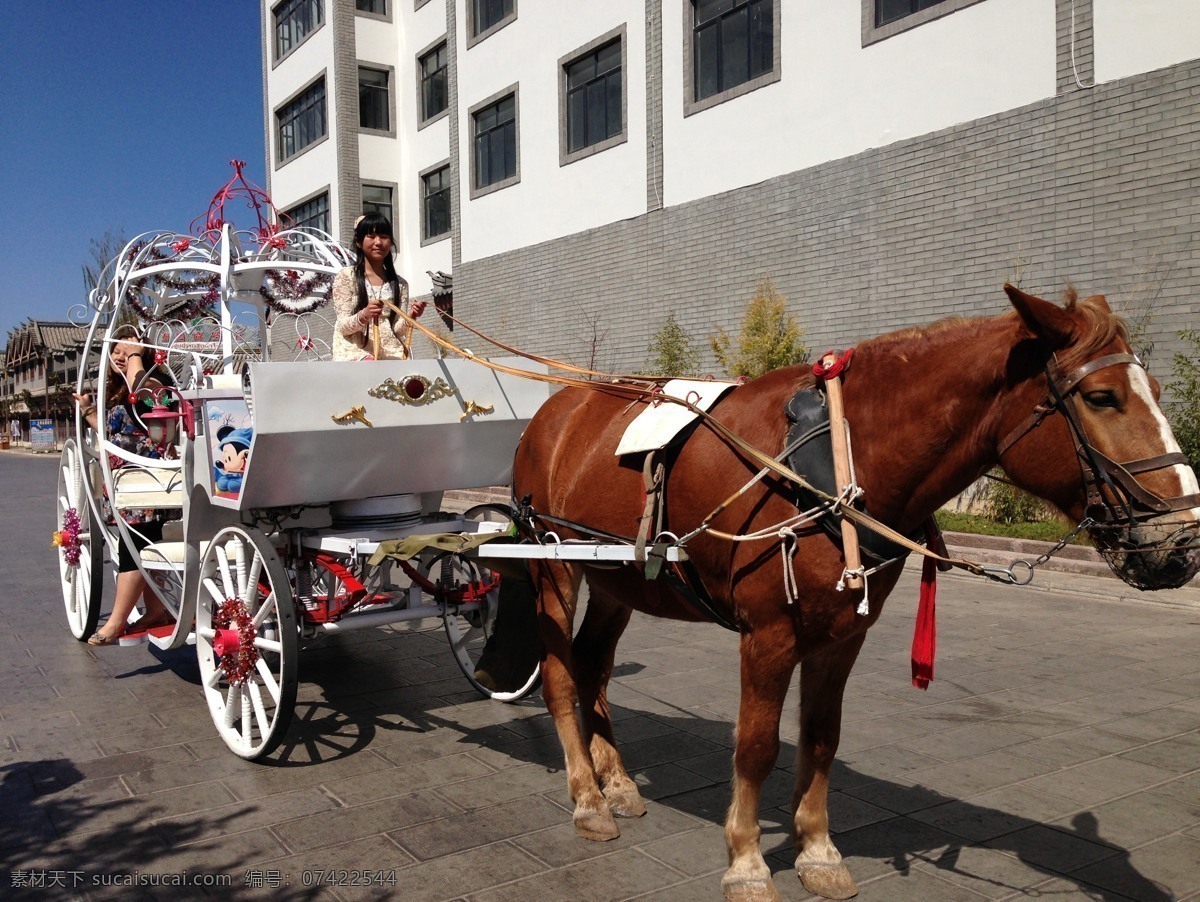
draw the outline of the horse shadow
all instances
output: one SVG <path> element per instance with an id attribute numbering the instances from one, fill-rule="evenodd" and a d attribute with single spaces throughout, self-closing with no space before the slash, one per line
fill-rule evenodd
<path id="1" fill-rule="evenodd" d="M 931 788 L 879 776 L 838 760 L 831 773 L 830 820 L 834 840 L 859 884 L 919 869 L 988 896 L 1051 891 L 1116 902 L 1132 898 L 1160 902 L 1174 898 L 1169 890 L 1138 870 L 1127 848 L 1105 837 L 1103 821 L 1091 810 L 1076 811 L 1068 824 L 1047 822 L 947 795 Z M 422 734 L 437 747 L 434 754 L 488 753 L 557 773 L 562 770 L 562 754 L 553 723 L 537 694 L 514 706 L 471 700 L 474 692 L 456 690 L 462 675 L 441 669 L 420 670 L 434 679 L 376 689 L 368 702 L 348 692 L 347 675 L 333 649 L 328 664 L 309 669 L 308 680 L 321 687 L 322 699 L 299 702 L 296 718 L 281 749 L 265 764 L 284 767 L 305 767 L 358 754 L 389 734 Z M 685 711 L 645 710 L 629 705 L 613 705 L 614 726 L 626 766 L 652 808 L 659 805 L 716 827 L 723 825 L 729 798 L 733 728 L 729 721 Z M 760 812 L 764 854 L 778 881 L 794 880 L 790 801 L 795 781 L 795 744 L 783 741 L 775 770 L 764 785 Z M 1090 866 L 1103 866 L 1102 885 L 1088 880 Z M 565 804 L 564 781 L 554 799 Z M 625 830 L 636 841 L 636 822 Z M 390 667 L 377 669 L 385 681 Z"/>
<path id="2" fill-rule="evenodd" d="M 1014 894 L 1079 894 L 1089 898 L 1122 902 L 1132 899 L 1162 902 L 1176 898 L 1170 889 L 1138 870 L 1128 849 L 1104 835 L 1103 820 L 1092 810 L 1075 811 L 1069 823 L 1050 823 L 954 797 L 922 785 L 898 782 L 837 761 L 832 770 L 829 808 L 832 838 L 860 884 L 890 875 L 907 875 L 917 867 L 949 882 L 990 896 Z M 728 807 L 732 757 L 732 723 L 696 716 L 614 709 L 615 729 L 627 768 L 651 806 L 657 804 L 721 828 Z M 764 785 L 760 809 L 763 853 L 777 881 L 795 880 L 791 812 L 796 745 L 783 741 L 775 769 Z M 550 734 L 543 743 L 515 742 L 506 747 L 529 763 L 545 764 L 548 747 L 555 762 L 562 762 L 556 735 Z M 466 730 L 463 740 L 494 748 L 498 729 Z M 622 725 L 644 734 L 651 730 L 642 720 L 651 721 L 660 732 L 622 743 Z"/>

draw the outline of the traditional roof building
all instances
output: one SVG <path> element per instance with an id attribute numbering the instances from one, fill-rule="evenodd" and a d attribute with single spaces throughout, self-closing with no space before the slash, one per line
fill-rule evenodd
<path id="1" fill-rule="evenodd" d="M 29 417 L 62 418 L 70 412 L 71 394 L 76 384 L 81 350 L 85 335 L 84 330 L 72 323 L 29 319 L 9 332 L 4 354 L 3 378 L 0 382 L 0 400 L 4 407 L 4 418 L 15 416 L 27 424 Z"/>
<path id="2" fill-rule="evenodd" d="M 670 312 L 700 345 L 716 326 L 735 329 L 759 278 L 770 275 L 816 346 L 839 345 L 944 315 L 1002 311 L 1006 279 L 1051 297 L 1072 281 L 1083 293 L 1104 292 L 1144 323 L 1143 336 L 1168 361 L 1179 330 L 1195 323 L 1200 292 L 1200 197 L 1194 189 L 1196 128 L 1200 120 L 1200 29 L 1194 0 L 880 0 L 804 4 L 781 0 L 607 0 L 598 4 L 555 0 L 262 0 L 269 191 L 280 208 L 345 240 L 364 208 L 385 211 L 397 226 L 397 264 L 417 298 L 435 293 L 431 273 L 452 273 L 459 318 L 531 350 L 567 358 L 603 337 L 613 369 L 641 364 L 650 337 Z"/>

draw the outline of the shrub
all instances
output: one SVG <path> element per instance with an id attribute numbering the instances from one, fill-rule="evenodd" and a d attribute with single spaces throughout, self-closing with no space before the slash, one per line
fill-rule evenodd
<path id="1" fill-rule="evenodd" d="M 1178 333 L 1179 337 L 1191 346 L 1190 353 L 1175 353 L 1172 365 L 1172 378 L 1166 387 L 1172 398 L 1165 406 L 1167 416 L 1182 450 L 1189 460 L 1193 469 L 1200 474 L 1200 330 L 1185 330 Z"/>
<path id="2" fill-rule="evenodd" d="M 700 352 L 693 345 L 687 333 L 671 313 L 657 331 L 652 339 L 647 351 L 649 355 L 644 371 L 646 375 L 666 377 L 692 377 L 699 374 L 700 360 Z"/>
<path id="3" fill-rule="evenodd" d="M 1045 521 L 1050 518 L 1049 512 L 1040 500 L 1009 483 L 996 480 L 991 482 L 984 508 L 985 516 L 998 523 L 1009 525 L 1020 523 L 1033 523 Z"/>
<path id="4" fill-rule="evenodd" d="M 806 362 L 810 349 L 802 343 L 804 331 L 792 316 L 787 313 L 786 300 L 778 291 L 770 277 L 764 277 L 756 284 L 755 293 L 748 305 L 735 346 L 734 340 L 720 327 L 710 338 L 711 347 L 718 361 L 730 377 L 746 376 L 752 378 L 779 367 Z"/>

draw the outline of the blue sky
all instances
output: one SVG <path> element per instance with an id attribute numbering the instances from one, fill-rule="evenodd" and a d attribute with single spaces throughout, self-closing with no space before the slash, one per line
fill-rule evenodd
<path id="1" fill-rule="evenodd" d="M 231 176 L 230 158 L 244 159 L 248 179 L 265 188 L 262 81 L 258 0 L 4 0 L 0 25 L 0 274 L 0 347 L 11 330 L 28 317 L 64 320 L 70 307 L 84 299 L 82 265 L 89 260 L 89 241 L 111 231 L 130 237 L 155 228 L 186 232 L 192 219 L 205 211 L 212 196 Z"/>

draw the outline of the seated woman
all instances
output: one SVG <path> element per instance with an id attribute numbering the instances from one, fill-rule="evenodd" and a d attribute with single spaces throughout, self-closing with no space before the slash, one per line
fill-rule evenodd
<path id="1" fill-rule="evenodd" d="M 414 318 L 420 317 L 426 306 L 424 302 L 414 302 L 409 308 L 408 283 L 396 273 L 392 257 L 394 240 L 391 222 L 379 213 L 368 213 L 358 219 L 355 226 L 354 242 L 357 253 L 354 265 L 341 270 L 333 284 L 333 301 L 337 314 L 333 339 L 333 357 L 335 361 L 376 359 L 373 330 L 379 330 L 378 357 L 382 359 L 407 359 L 410 355 L 411 326 L 385 305 L 385 301 L 403 310 Z"/>
<path id="2" fill-rule="evenodd" d="M 118 570 L 115 601 L 109 618 L 87 641 L 92 646 L 117 645 L 125 634 L 171 624 L 173 619 L 138 568 L 136 558 L 147 545 L 161 540 L 163 521 L 179 514 L 161 510 L 122 510 L 118 512 L 130 527 L 134 547 L 130 548 L 122 537 L 119 543 Z M 157 458 L 161 457 L 134 414 L 138 390 L 160 386 L 162 382 L 156 373 L 152 353 L 144 351 L 134 326 L 124 325 L 114 331 L 105 392 L 109 411 L 105 419 L 105 435 L 109 441 L 124 450 L 142 457 Z M 93 430 L 99 431 L 98 412 L 90 393 L 74 395 L 83 416 Z M 144 615 L 132 625 L 127 622 L 139 597 L 143 601 Z"/>

